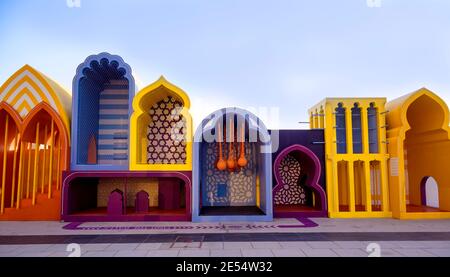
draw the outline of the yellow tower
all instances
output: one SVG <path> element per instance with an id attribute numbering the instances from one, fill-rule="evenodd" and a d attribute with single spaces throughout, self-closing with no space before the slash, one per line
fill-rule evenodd
<path id="1" fill-rule="evenodd" d="M 391 217 L 389 202 L 388 175 L 387 166 L 388 157 L 386 143 L 385 104 L 386 98 L 326 98 L 309 110 L 311 129 L 324 129 L 325 139 L 326 165 L 326 181 L 328 200 L 329 217 L 336 218 Z"/>

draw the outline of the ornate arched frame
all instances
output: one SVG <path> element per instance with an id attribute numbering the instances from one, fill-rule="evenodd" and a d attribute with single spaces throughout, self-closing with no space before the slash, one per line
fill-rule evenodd
<path id="1" fill-rule="evenodd" d="M 183 90 L 167 81 L 162 75 L 157 81 L 138 92 L 133 101 L 133 112 L 130 121 L 130 170 L 145 171 L 149 170 L 156 171 L 192 171 L 192 118 L 189 111 L 190 107 L 190 100 L 188 96 Z M 166 93 L 176 98 L 182 102 L 183 106 L 180 113 L 186 120 L 186 164 L 148 164 L 143 161 L 143 147 L 146 149 L 141 141 L 146 135 L 147 128 L 141 125 L 141 121 L 148 117 L 149 117 L 147 109 L 150 103 L 154 103 L 161 99 L 160 89 L 161 87 L 165 89 Z"/>
<path id="2" fill-rule="evenodd" d="M 84 70 L 91 68 L 91 63 L 96 62 L 100 63 L 101 59 L 106 59 L 110 62 L 114 61 L 118 63 L 118 69 L 122 68 L 126 71 L 124 76 L 128 81 L 128 92 L 129 96 L 128 111 L 128 118 L 130 118 L 132 109 L 132 103 L 135 93 L 135 81 L 133 76 L 131 67 L 118 55 L 112 55 L 106 52 L 104 52 L 99 54 L 90 56 L 81 64 L 77 68 L 72 87 L 73 88 L 72 95 L 73 102 L 72 103 L 72 136 L 73 146 L 71 149 L 71 170 L 121 170 L 128 169 L 128 164 L 122 165 L 100 165 L 96 164 L 92 165 L 78 163 L 78 127 L 79 123 L 78 119 L 79 105 L 79 98 L 80 80 L 85 77 Z M 130 132 L 128 132 L 128 143 L 130 140 Z M 128 161 L 130 158 L 130 154 L 128 150 Z"/>
<path id="3" fill-rule="evenodd" d="M 410 106 L 418 99 L 424 96 L 428 97 L 441 107 L 443 114 L 442 124 L 438 129 L 443 130 L 446 134 L 446 140 L 450 140 L 449 111 L 447 104 L 438 96 L 426 88 L 424 88 L 389 102 L 386 107 L 389 111 L 387 123 L 389 127 L 388 132 L 389 152 L 391 159 L 395 158 L 397 162 L 398 173 L 393 176 L 393 166 L 391 160 L 391 168 L 390 185 L 392 208 L 394 217 L 399 218 L 437 218 L 450 217 L 450 213 L 446 212 L 435 213 L 431 213 L 427 216 L 423 213 L 415 213 L 418 215 L 407 216 L 406 191 L 405 161 L 403 157 L 405 157 L 405 149 L 406 133 L 413 128 L 408 121 L 407 113 Z M 437 180 L 439 185 L 439 180 Z"/>
<path id="4" fill-rule="evenodd" d="M 243 220 L 254 221 L 270 221 L 273 219 L 272 186 L 272 164 L 271 137 L 264 123 L 254 114 L 244 109 L 232 107 L 234 108 L 224 108 L 216 111 L 207 116 L 196 130 L 194 138 L 194 147 L 193 156 L 194 164 L 193 169 L 192 216 L 193 222 L 208 221 L 218 221 L 222 220 L 233 221 L 239 221 Z M 259 216 L 248 215 L 246 216 L 200 216 L 201 197 L 201 161 L 200 152 L 204 134 L 214 129 L 218 121 L 230 114 L 237 115 L 247 119 L 248 117 L 249 128 L 257 132 L 261 141 L 261 146 L 264 150 L 262 161 L 259 165 L 260 170 L 264 170 L 263 175 L 260 181 L 264 189 L 261 189 L 260 204 L 265 215 Z"/>
<path id="5" fill-rule="evenodd" d="M 288 147 L 282 150 L 276 158 L 274 164 L 273 169 L 276 182 L 277 183 L 273 190 L 273 196 L 284 186 L 281 176 L 279 168 L 281 163 L 285 157 L 294 152 L 299 152 L 305 154 L 309 161 L 307 162 L 312 163 L 314 168 L 312 173 L 312 177 L 309 177 L 306 185 L 314 191 L 319 196 L 320 206 L 320 210 L 326 213 L 327 211 L 327 205 L 326 194 L 322 187 L 319 185 L 319 181 L 321 172 L 321 164 L 319 158 L 309 149 L 302 145 L 296 144 Z"/>

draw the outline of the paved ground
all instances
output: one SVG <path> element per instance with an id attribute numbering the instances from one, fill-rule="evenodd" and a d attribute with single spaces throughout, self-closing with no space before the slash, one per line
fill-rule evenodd
<path id="1" fill-rule="evenodd" d="M 378 254 L 383 257 L 450 257 L 450 220 L 434 220 L 404 221 L 389 219 L 322 219 L 311 219 L 319 226 L 306 228 L 303 223 L 293 219 L 277 220 L 270 223 L 209 223 L 205 224 L 185 223 L 144 223 L 140 222 L 130 223 L 85 223 L 71 226 L 69 230 L 64 228 L 68 223 L 52 222 L 0 222 L 0 257 L 23 257 L 28 256 L 51 257 L 66 257 L 79 247 L 81 256 L 86 257 L 98 256 L 105 257 L 121 256 L 158 257 L 167 256 L 192 257 L 206 256 L 223 257 L 319 257 L 323 256 L 330 257 L 365 257 Z M 69 245 L 73 247 L 71 251 L 66 251 Z"/>

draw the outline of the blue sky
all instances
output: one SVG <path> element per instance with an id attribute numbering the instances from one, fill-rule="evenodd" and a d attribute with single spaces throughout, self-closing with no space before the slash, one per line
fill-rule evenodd
<path id="1" fill-rule="evenodd" d="M 24 64 L 29 64 L 69 89 L 77 66 L 89 55 L 105 51 L 122 56 L 132 68 L 139 88 L 148 85 L 162 75 L 188 93 L 192 102 L 192 113 L 196 122 L 214 110 L 226 106 L 279 108 L 279 117 L 264 118 L 270 128 L 305 128 L 297 122 L 307 120 L 307 109 L 326 97 L 385 97 L 392 99 L 425 86 L 434 91 L 450 104 L 450 0 L 380 0 L 381 8 L 369 8 L 366 0 L 271 0 L 81 0 L 81 8 L 68 8 L 65 0 L 0 0 L 0 84 Z"/>

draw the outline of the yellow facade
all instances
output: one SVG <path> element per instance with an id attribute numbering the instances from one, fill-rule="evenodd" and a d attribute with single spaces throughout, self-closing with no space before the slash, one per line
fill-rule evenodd
<path id="1" fill-rule="evenodd" d="M 138 171 L 192 171 L 192 118 L 189 112 L 190 106 L 190 102 L 189 98 L 185 92 L 176 86 L 167 81 L 163 76 L 157 81 L 138 92 L 133 101 L 133 113 L 130 120 L 130 169 Z M 180 112 L 185 121 L 185 139 L 185 150 L 186 156 L 185 163 L 181 164 L 159 163 L 149 164 L 147 161 L 147 146 L 149 142 L 147 135 L 147 130 L 148 126 L 152 121 L 149 111 L 154 104 L 167 97 L 172 97 L 181 102 L 182 106 Z"/>
<path id="2" fill-rule="evenodd" d="M 389 168 L 390 173 L 389 178 L 392 211 L 395 218 L 408 219 L 427 219 L 450 218 L 450 176 L 449 172 L 450 166 L 450 144 L 449 111 L 445 102 L 432 92 L 424 88 L 387 103 L 388 114 L 387 119 L 388 128 L 387 137 L 389 143 L 388 150 L 391 157 Z M 439 207 L 431 208 L 423 204 L 424 192 L 421 188 L 429 177 L 433 177 L 436 181 L 438 189 Z"/>
<path id="3" fill-rule="evenodd" d="M 326 162 L 326 181 L 329 216 L 334 218 L 391 217 L 389 198 L 387 161 L 388 157 L 386 143 L 385 108 L 386 98 L 327 98 L 309 110 L 311 129 L 324 129 Z"/>

